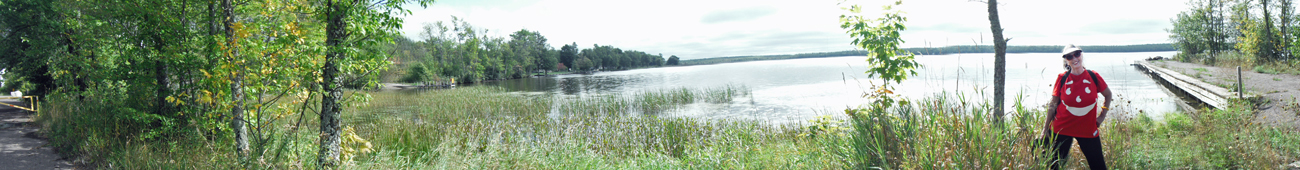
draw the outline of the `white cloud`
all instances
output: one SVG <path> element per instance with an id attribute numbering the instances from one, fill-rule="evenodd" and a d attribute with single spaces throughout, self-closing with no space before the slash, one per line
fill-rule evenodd
<path id="1" fill-rule="evenodd" d="M 700 22 L 708 24 L 737 21 L 744 21 L 751 20 L 770 15 L 776 12 L 778 9 L 770 6 L 758 6 L 756 7 L 744 8 L 732 10 L 710 12 L 701 18 Z"/>
<path id="2" fill-rule="evenodd" d="M 778 0 L 745 1 L 741 0 L 670 0 L 646 1 L 569 0 L 491 0 L 487 1 L 440 1 L 426 9 L 413 9 L 414 15 L 407 17 L 405 33 L 414 38 L 424 23 L 450 20 L 451 14 L 460 17 L 477 27 L 490 29 L 489 35 L 503 37 L 522 28 L 541 32 L 554 47 L 576 42 L 581 48 L 590 48 L 592 44 L 610 45 L 624 49 L 679 56 L 687 59 L 744 55 L 782 54 L 850 50 L 849 38 L 839 26 L 838 16 L 843 13 L 837 0 L 784 1 Z M 1053 45 L 1070 43 L 1090 45 L 1115 45 L 1166 42 L 1167 36 L 1163 30 L 1169 26 L 1168 19 L 1185 8 L 1184 2 L 1172 0 L 1146 1 L 1099 0 L 1095 1 L 1065 1 L 1003 0 L 999 9 L 1006 36 L 1012 38 L 1011 45 Z M 907 1 L 897 8 L 904 11 L 910 29 L 903 33 L 909 47 L 957 45 L 968 45 L 983 38 L 983 44 L 991 44 L 986 6 L 982 3 L 959 0 L 939 0 L 935 1 Z M 868 17 L 880 16 L 879 6 L 889 2 L 877 1 L 867 2 L 849 1 L 863 6 Z"/>

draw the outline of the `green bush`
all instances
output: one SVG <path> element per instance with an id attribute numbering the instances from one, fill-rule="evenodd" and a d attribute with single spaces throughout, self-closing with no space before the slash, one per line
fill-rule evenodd
<path id="1" fill-rule="evenodd" d="M 401 78 L 400 82 L 411 83 L 422 83 L 430 80 L 436 72 L 425 67 L 424 64 L 419 63 L 415 63 L 408 68 L 405 75 Z"/>
<path id="2" fill-rule="evenodd" d="M 1197 124 L 1189 117 L 1181 113 L 1167 113 L 1163 116 L 1166 120 L 1165 124 L 1166 129 L 1168 129 L 1170 133 L 1179 133 L 1188 132 L 1196 128 L 1200 124 Z"/>
<path id="3" fill-rule="evenodd" d="M 88 156 L 92 158 L 104 158 L 112 153 L 117 148 L 133 143 L 153 142 L 173 139 L 183 131 L 176 118 L 140 111 L 141 104 L 130 100 L 125 86 L 114 86 L 112 87 L 91 87 L 86 92 L 76 93 L 54 93 L 47 98 L 36 118 L 43 126 L 42 131 L 48 136 L 51 143 L 57 151 L 72 155 Z"/>

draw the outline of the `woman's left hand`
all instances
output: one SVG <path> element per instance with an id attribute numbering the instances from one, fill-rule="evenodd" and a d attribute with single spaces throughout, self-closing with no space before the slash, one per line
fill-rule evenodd
<path id="1" fill-rule="evenodd" d="M 1102 113 L 1098 115 L 1097 120 L 1096 122 L 1098 127 L 1102 124 L 1105 119 L 1105 116 L 1109 109 L 1102 109 Z"/>

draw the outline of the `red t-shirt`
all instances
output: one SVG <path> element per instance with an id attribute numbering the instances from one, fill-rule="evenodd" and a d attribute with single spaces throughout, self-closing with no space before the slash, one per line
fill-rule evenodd
<path id="1" fill-rule="evenodd" d="M 1097 115 L 1104 103 L 1098 102 L 1100 91 L 1107 89 L 1108 87 L 1101 75 L 1091 70 L 1085 70 L 1085 72 L 1077 75 L 1065 73 L 1058 75 L 1058 78 L 1065 76 L 1065 83 L 1054 85 L 1052 96 L 1060 97 L 1061 100 L 1057 107 L 1055 115 L 1055 119 L 1052 123 L 1052 130 L 1059 134 L 1075 137 L 1090 138 L 1094 138 L 1098 136 Z M 1088 73 L 1096 74 L 1096 82 L 1093 82 L 1092 76 Z"/>

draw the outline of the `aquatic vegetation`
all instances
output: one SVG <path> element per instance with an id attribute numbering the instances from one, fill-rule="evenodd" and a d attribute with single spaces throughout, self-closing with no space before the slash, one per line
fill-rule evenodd
<path id="1" fill-rule="evenodd" d="M 679 108 L 684 105 L 702 101 L 710 103 L 721 104 L 732 102 L 736 97 L 751 96 L 752 92 L 748 87 L 728 85 L 724 87 L 708 88 L 699 90 L 684 88 L 649 90 L 638 91 L 630 96 L 616 94 L 592 96 L 575 100 L 564 101 L 558 107 L 561 114 L 597 115 L 604 116 L 622 116 L 630 114 L 657 114 Z"/>

